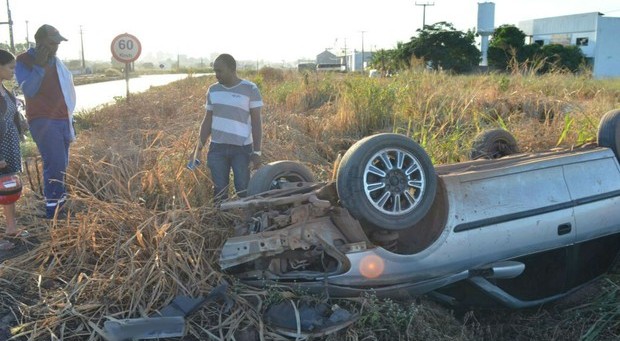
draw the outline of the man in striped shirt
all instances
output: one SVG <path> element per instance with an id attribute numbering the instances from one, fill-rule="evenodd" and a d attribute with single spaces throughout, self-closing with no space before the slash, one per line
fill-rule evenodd
<path id="1" fill-rule="evenodd" d="M 238 196 L 243 197 L 247 188 L 250 177 L 250 162 L 256 169 L 261 163 L 261 145 L 262 135 L 261 118 L 262 98 L 258 87 L 253 83 L 247 80 L 239 78 L 236 71 L 236 61 L 230 54 L 221 54 L 214 60 L 213 68 L 218 82 L 209 87 L 206 97 L 206 113 L 200 128 L 200 137 L 192 160 L 198 160 L 200 152 L 210 137 L 209 149 L 207 155 L 207 162 L 214 185 L 214 194 L 216 202 L 227 199 L 228 195 L 229 177 L 231 168 L 233 172 L 235 190 Z"/>

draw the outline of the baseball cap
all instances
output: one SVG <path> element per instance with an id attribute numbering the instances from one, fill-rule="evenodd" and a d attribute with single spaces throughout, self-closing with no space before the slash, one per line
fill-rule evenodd
<path id="1" fill-rule="evenodd" d="M 50 25 L 46 24 L 44 24 L 36 31 L 35 36 L 35 40 L 38 41 L 42 39 L 48 38 L 57 43 L 59 43 L 63 41 L 67 41 L 67 39 L 60 35 L 59 31 L 54 27 Z"/>

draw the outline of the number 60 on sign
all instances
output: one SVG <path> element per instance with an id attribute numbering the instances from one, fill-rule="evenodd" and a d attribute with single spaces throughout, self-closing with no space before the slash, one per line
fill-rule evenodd
<path id="1" fill-rule="evenodd" d="M 140 55 L 141 51 L 141 45 L 138 39 L 134 36 L 128 33 L 124 33 L 117 36 L 113 39 L 111 46 L 111 51 L 114 58 L 120 62 L 129 63 L 137 60 Z"/>

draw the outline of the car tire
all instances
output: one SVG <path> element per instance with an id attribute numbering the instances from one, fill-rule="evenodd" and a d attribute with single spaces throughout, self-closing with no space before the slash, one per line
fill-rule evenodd
<path id="1" fill-rule="evenodd" d="M 599 146 L 606 147 L 612 149 L 618 160 L 620 161 L 620 109 L 616 109 L 608 112 L 603 116 L 599 124 L 597 138 Z"/>
<path id="2" fill-rule="evenodd" d="M 364 227 L 389 230 L 402 230 L 413 226 L 427 214 L 434 200 L 437 188 L 437 176 L 430 158 L 421 146 L 406 136 L 398 134 L 384 133 L 367 137 L 352 145 L 344 155 L 337 170 L 336 183 L 338 196 L 342 206 L 349 210 L 350 214 L 361 222 Z"/>
<path id="3" fill-rule="evenodd" d="M 484 131 L 475 136 L 473 141 L 471 150 L 469 156 L 470 160 L 483 159 L 495 159 L 514 154 L 519 152 L 516 140 L 511 133 L 501 128 L 493 129 Z"/>
<path id="4" fill-rule="evenodd" d="M 258 169 L 252 176 L 248 184 L 247 193 L 250 196 L 265 192 L 270 190 L 279 189 L 282 182 L 315 182 L 315 178 L 314 175 L 310 169 L 299 162 L 283 160 L 285 161 L 278 161 L 267 164 Z"/>

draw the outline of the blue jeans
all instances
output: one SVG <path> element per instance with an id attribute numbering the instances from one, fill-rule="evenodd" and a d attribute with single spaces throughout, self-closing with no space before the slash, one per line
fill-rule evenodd
<path id="1" fill-rule="evenodd" d="M 49 219 L 53 217 L 57 207 L 61 207 L 65 200 L 66 192 L 64 180 L 66 171 L 69 161 L 69 150 L 71 139 L 69 120 L 58 120 L 39 118 L 29 122 L 29 127 L 31 135 L 37 146 L 43 162 L 44 193 L 46 204 L 46 215 Z"/>
<path id="2" fill-rule="evenodd" d="M 239 197 L 244 197 L 250 178 L 250 155 L 252 151 L 252 145 L 239 146 L 226 144 L 215 143 L 211 142 L 209 148 L 207 155 L 207 164 L 210 170 L 212 179 L 214 184 L 214 191 L 215 201 L 220 201 L 228 198 L 229 179 L 231 168 L 233 172 L 235 191 Z"/>

